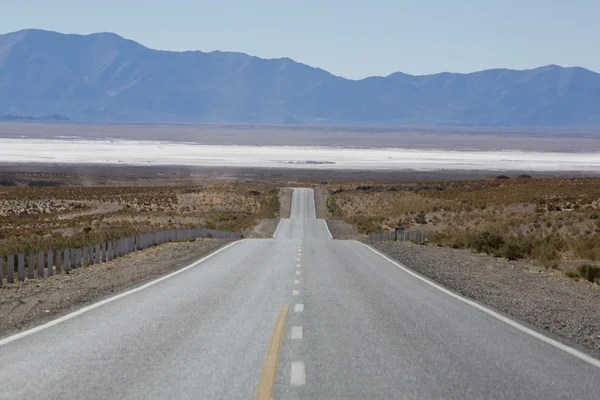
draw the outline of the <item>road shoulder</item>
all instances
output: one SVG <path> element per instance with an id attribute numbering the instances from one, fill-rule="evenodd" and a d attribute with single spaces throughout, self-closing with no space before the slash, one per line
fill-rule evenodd
<path id="1" fill-rule="evenodd" d="M 528 261 L 511 261 L 480 254 L 474 254 L 470 251 L 419 245 L 400 242 L 370 242 L 369 245 L 417 272 L 460 294 L 496 309 L 508 315 L 529 323 L 538 328 L 569 339 L 595 351 L 600 351 L 600 286 L 591 283 L 571 280 L 550 270 L 541 270 Z"/>
<path id="2" fill-rule="evenodd" d="M 210 239 L 183 243 L 170 243 L 133 253 L 127 256 L 103 264 L 86 267 L 38 280 L 30 280 L 10 285 L 6 285 L 0 289 L 0 337 L 4 337 L 43 323 L 87 305 L 127 290 L 184 267 L 230 243 L 232 240 Z"/>

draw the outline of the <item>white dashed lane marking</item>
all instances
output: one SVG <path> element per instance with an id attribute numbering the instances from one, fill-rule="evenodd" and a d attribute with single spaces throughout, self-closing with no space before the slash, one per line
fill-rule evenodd
<path id="1" fill-rule="evenodd" d="M 293 290 L 293 295 L 295 296 L 299 295 L 299 290 Z"/>
<path id="2" fill-rule="evenodd" d="M 296 271 L 296 275 L 300 275 L 300 271 Z"/>
<path id="3" fill-rule="evenodd" d="M 296 280 L 295 279 L 294 284 L 300 284 L 300 280 Z"/>
<path id="4" fill-rule="evenodd" d="M 305 385 L 306 381 L 306 376 L 305 367 L 303 362 L 292 362 L 291 367 L 291 373 L 290 382 L 292 386 L 300 386 Z"/>
<path id="5" fill-rule="evenodd" d="M 292 326 L 291 333 L 291 338 L 295 340 L 301 340 L 303 337 L 303 327 L 301 326 Z"/>
<path id="6" fill-rule="evenodd" d="M 303 312 L 304 310 L 304 305 L 302 304 L 295 304 L 295 306 L 294 311 L 297 312 Z"/>

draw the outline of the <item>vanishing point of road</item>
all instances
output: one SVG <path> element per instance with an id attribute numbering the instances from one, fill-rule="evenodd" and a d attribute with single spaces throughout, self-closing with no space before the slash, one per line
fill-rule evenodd
<path id="1" fill-rule="evenodd" d="M 312 189 L 295 189 L 291 218 L 282 220 L 274 239 L 241 240 L 178 272 L 32 330 L 0 340 L 0 399 L 271 399 L 563 399 L 598 399 L 600 395 L 600 361 L 440 288 L 356 241 L 332 240 L 324 220 L 316 219 Z"/>

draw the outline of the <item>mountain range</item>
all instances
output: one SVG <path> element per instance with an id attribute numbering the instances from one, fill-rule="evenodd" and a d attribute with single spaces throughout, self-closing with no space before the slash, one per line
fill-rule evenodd
<path id="1" fill-rule="evenodd" d="M 350 80 L 289 59 L 263 59 L 240 53 L 214 51 L 209 53 L 198 51 L 175 52 L 154 50 L 112 33 L 74 35 L 38 30 L 24 30 L 0 36 L 0 115 L 24 115 L 36 118 L 48 115 L 60 115 L 75 121 L 288 124 L 315 124 L 497 126 L 600 126 L 600 74 L 580 67 L 567 68 L 551 65 L 529 70 L 495 69 L 466 74 L 450 73 L 416 76 L 398 72 L 385 77 L 371 77 L 359 80 Z"/>

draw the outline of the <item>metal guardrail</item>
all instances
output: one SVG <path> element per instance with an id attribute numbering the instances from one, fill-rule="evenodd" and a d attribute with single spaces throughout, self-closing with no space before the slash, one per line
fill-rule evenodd
<path id="1" fill-rule="evenodd" d="M 426 235 L 424 232 L 413 230 L 405 230 L 397 229 L 399 230 L 380 233 L 369 234 L 367 238 L 368 241 L 407 241 L 419 243 L 426 243 L 427 241 Z"/>
<path id="2" fill-rule="evenodd" d="M 48 249 L 47 251 L 31 252 L 26 256 L 25 252 L 9 253 L 6 258 L 6 283 L 15 283 L 15 272 L 17 281 L 48 277 L 60 272 L 80 268 L 85 265 L 91 265 L 103 263 L 124 256 L 133 252 L 149 248 L 163 243 L 193 240 L 200 238 L 218 238 L 241 239 L 241 232 L 223 231 L 201 228 L 193 229 L 161 231 L 142 234 L 111 241 L 91 244 L 80 248 Z M 0 256 L 0 287 L 2 287 L 4 270 L 4 258 Z"/>

